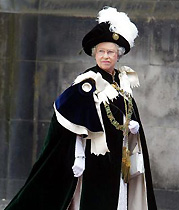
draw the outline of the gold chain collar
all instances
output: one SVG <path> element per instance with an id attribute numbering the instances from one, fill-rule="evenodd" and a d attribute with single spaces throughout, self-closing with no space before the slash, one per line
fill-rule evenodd
<path id="1" fill-rule="evenodd" d="M 123 132 L 124 139 L 125 138 L 127 138 L 127 145 L 128 143 L 128 126 L 132 116 L 133 110 L 132 98 L 130 94 L 121 89 L 117 83 L 115 81 L 112 85 L 123 97 L 124 98 L 125 110 L 126 120 L 124 124 L 122 125 L 121 126 L 114 117 L 111 111 L 110 107 L 108 103 L 104 103 L 105 111 L 106 109 L 107 116 L 113 126 L 118 130 L 124 131 Z M 125 183 L 128 183 L 130 178 L 130 168 L 131 164 L 130 159 L 130 152 L 128 149 L 128 145 L 124 146 L 123 145 L 122 158 L 122 166 L 121 164 L 122 177 Z M 126 98 L 128 99 L 128 105 L 127 107 Z"/>

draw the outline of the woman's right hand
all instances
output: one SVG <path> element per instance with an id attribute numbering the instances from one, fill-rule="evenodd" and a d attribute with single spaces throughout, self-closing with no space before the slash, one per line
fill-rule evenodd
<path id="1" fill-rule="evenodd" d="M 85 157 L 83 156 L 78 156 L 80 157 L 76 157 L 74 163 L 73 167 L 72 167 L 74 175 L 74 177 L 80 177 L 83 173 L 83 172 L 85 169 Z"/>

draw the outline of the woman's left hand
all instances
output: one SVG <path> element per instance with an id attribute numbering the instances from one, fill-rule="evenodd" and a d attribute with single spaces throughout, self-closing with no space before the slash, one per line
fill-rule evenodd
<path id="1" fill-rule="evenodd" d="M 129 126 L 128 127 L 130 131 L 132 134 L 136 134 L 139 130 L 139 123 L 136 121 L 132 120 L 129 122 Z"/>

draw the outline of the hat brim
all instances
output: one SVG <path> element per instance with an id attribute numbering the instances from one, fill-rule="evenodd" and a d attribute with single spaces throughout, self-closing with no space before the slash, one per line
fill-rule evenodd
<path id="1" fill-rule="evenodd" d="M 109 30 L 109 26 L 111 26 L 107 23 L 103 22 L 94 27 L 90 32 L 86 34 L 82 41 L 82 45 L 85 53 L 90 56 L 92 55 L 92 48 L 96 46 L 98 44 L 104 42 L 111 42 L 116 44 L 120 47 L 124 47 L 125 49 L 125 53 L 123 54 L 127 54 L 130 50 L 130 46 L 128 42 L 124 37 L 119 34 L 116 35 L 118 35 L 117 38 L 114 38 L 114 32 L 112 32 Z"/>

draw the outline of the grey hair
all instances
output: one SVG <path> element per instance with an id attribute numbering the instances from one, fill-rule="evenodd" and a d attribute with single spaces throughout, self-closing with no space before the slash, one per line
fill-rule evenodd
<path id="1" fill-rule="evenodd" d="M 122 57 L 123 56 L 125 52 L 125 48 L 123 47 L 119 47 L 117 44 L 117 48 L 119 57 Z"/>
<path id="2" fill-rule="evenodd" d="M 92 57 L 95 57 L 96 51 L 96 47 L 95 45 L 92 49 L 92 54 L 91 52 Z"/>
<path id="3" fill-rule="evenodd" d="M 125 48 L 123 47 L 119 47 L 117 44 L 113 43 L 116 45 L 119 58 L 123 56 L 125 52 Z M 90 54 L 94 57 L 95 57 L 96 51 L 96 49 L 97 45 L 93 47 L 92 50 L 92 54 Z"/>

